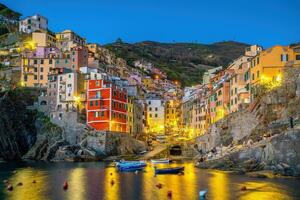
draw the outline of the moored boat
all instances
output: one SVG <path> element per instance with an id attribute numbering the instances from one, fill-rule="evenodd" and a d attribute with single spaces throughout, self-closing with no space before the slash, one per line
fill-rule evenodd
<path id="1" fill-rule="evenodd" d="M 160 169 L 155 167 L 155 174 L 178 174 L 183 172 L 184 171 L 184 167 L 180 167 L 166 168 L 160 168 Z"/>
<path id="2" fill-rule="evenodd" d="M 147 166 L 145 165 L 147 165 L 145 161 L 121 161 L 116 163 L 116 167 L 117 167 L 119 171 L 134 171 L 141 170 Z"/>
<path id="3" fill-rule="evenodd" d="M 152 158 L 151 163 L 156 164 L 167 164 L 171 161 L 168 159 L 153 159 Z"/>

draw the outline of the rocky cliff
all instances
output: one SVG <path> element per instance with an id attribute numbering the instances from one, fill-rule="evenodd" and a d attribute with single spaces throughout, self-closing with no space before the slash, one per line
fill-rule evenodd
<path id="1" fill-rule="evenodd" d="M 252 146 L 249 146 L 245 148 L 237 149 L 232 151 L 223 149 L 222 155 L 219 155 L 214 159 L 199 163 L 199 166 L 205 168 L 210 168 L 226 170 L 232 170 L 244 172 L 262 170 L 271 170 L 276 173 L 283 175 L 294 176 L 300 176 L 300 130 L 290 130 L 282 134 L 279 134 L 269 138 L 267 138 Z"/>
<path id="2" fill-rule="evenodd" d="M 30 104 L 34 100 L 32 97 L 32 91 L 21 89 L 9 90 L 11 91 L 2 92 L 0 95 L 0 158 L 7 160 L 19 160 L 32 146 L 36 140 L 36 130 L 34 124 L 36 117 L 36 112 L 32 111 L 26 110 L 26 105 Z"/>

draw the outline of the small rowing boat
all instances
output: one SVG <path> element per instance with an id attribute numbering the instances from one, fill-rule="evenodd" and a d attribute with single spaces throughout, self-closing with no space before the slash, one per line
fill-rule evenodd
<path id="1" fill-rule="evenodd" d="M 152 162 L 150 163 L 157 164 L 167 164 L 171 161 L 168 159 L 154 159 L 150 161 Z"/>
<path id="2" fill-rule="evenodd" d="M 155 174 L 178 174 L 183 172 L 184 171 L 184 167 L 180 167 L 166 168 L 161 168 L 159 169 L 155 167 Z"/>
<path id="3" fill-rule="evenodd" d="M 147 166 L 145 165 L 147 165 L 145 161 L 119 161 L 121 162 L 116 162 L 116 167 L 117 167 L 119 171 L 134 171 L 141 170 Z"/>

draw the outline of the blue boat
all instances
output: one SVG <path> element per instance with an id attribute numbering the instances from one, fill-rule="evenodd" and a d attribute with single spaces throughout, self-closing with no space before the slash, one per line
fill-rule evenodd
<path id="1" fill-rule="evenodd" d="M 161 168 L 159 169 L 155 167 L 155 174 L 178 174 L 183 172 L 184 171 L 184 167 L 180 167 L 166 168 Z"/>
<path id="2" fill-rule="evenodd" d="M 145 161 L 121 161 L 116 163 L 116 167 L 117 167 L 119 171 L 135 171 L 144 169 L 146 166 L 147 165 Z"/>

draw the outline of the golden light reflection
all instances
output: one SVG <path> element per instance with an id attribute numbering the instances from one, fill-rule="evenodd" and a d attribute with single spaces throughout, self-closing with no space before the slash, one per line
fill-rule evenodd
<path id="1" fill-rule="evenodd" d="M 218 200 L 225 200 L 230 199 L 229 195 L 228 184 L 228 174 L 227 174 L 223 172 L 214 171 L 212 172 L 211 172 L 213 176 L 209 179 L 209 190 L 212 197 L 211 199 Z"/>
<path id="2" fill-rule="evenodd" d="M 116 200 L 120 199 L 120 184 L 119 175 L 116 168 L 114 167 L 107 167 L 105 171 L 105 186 L 104 190 L 105 192 L 104 196 L 104 200 Z"/>
<path id="3" fill-rule="evenodd" d="M 269 199 L 283 200 L 292 199 L 286 194 L 286 190 L 282 188 L 282 190 L 271 183 L 265 182 L 261 183 L 257 182 L 247 182 L 242 185 L 246 186 L 247 190 L 248 191 L 244 191 L 240 198 L 240 200 L 250 200 Z"/>
<path id="4" fill-rule="evenodd" d="M 82 200 L 86 199 L 86 187 L 85 189 L 86 183 L 86 178 L 85 169 L 83 168 L 75 168 L 69 173 L 68 182 L 70 188 L 68 192 L 67 193 L 67 199 L 74 200 L 74 199 L 78 200 Z"/>
<path id="5" fill-rule="evenodd" d="M 198 195 L 198 191 L 196 190 L 197 186 L 197 179 L 196 174 L 195 167 L 193 163 L 187 163 L 183 166 L 185 167 L 185 172 L 183 176 L 178 176 L 184 180 L 180 181 L 180 184 L 181 182 L 180 188 L 177 189 L 180 191 L 180 189 L 184 189 L 183 192 L 185 194 L 189 194 L 189 198 L 192 199 L 197 199 Z M 186 187 L 186 185 L 189 185 L 189 187 Z"/>
<path id="6" fill-rule="evenodd" d="M 45 172 L 32 169 L 33 168 L 25 168 L 17 171 L 17 173 L 12 176 L 9 180 L 12 184 L 14 187 L 14 191 L 12 192 L 7 192 L 7 199 L 16 200 L 22 200 L 26 199 L 35 200 L 42 200 L 40 199 L 46 200 L 48 199 L 46 195 L 46 191 L 47 187 L 46 185 L 47 181 L 47 177 L 45 173 Z M 16 186 L 19 182 L 23 183 L 23 186 Z M 37 181 L 34 185 L 33 180 Z"/>

